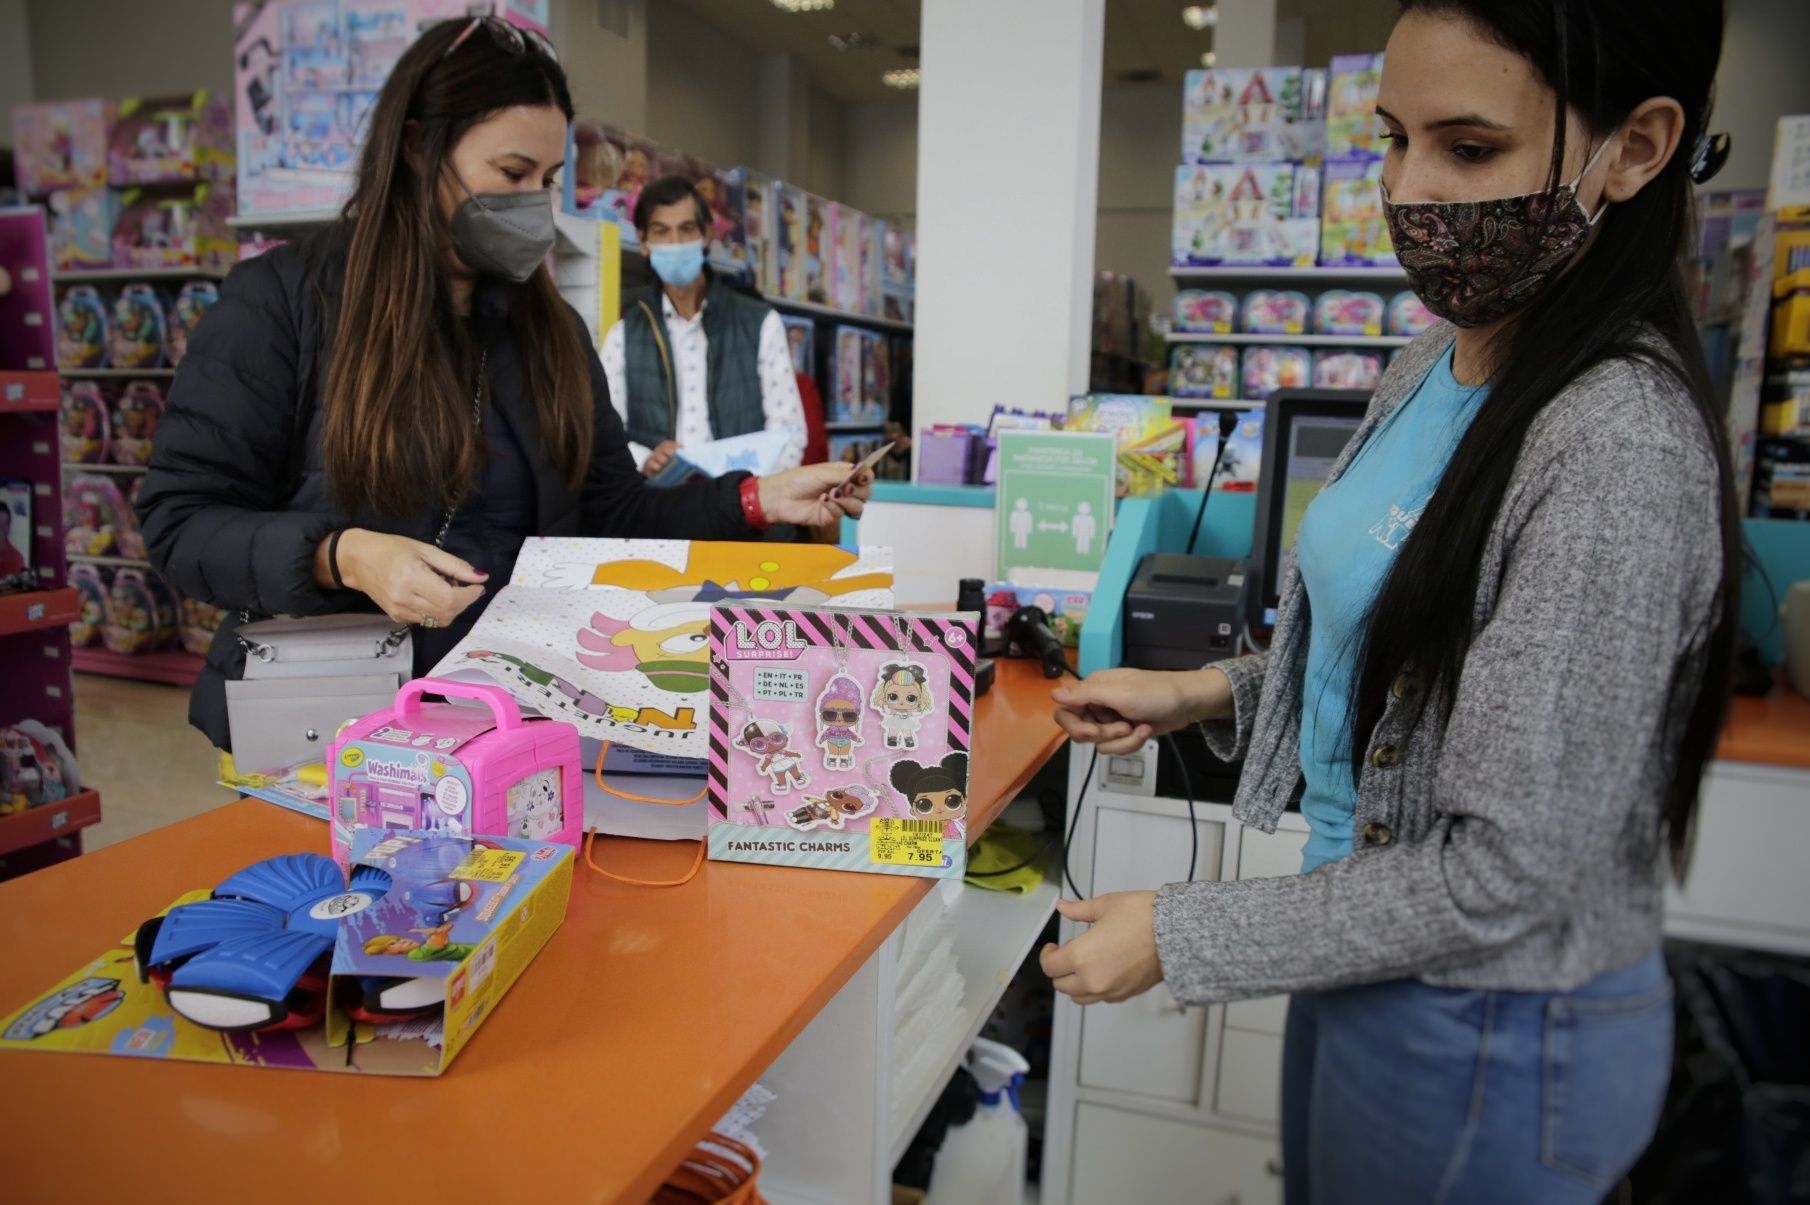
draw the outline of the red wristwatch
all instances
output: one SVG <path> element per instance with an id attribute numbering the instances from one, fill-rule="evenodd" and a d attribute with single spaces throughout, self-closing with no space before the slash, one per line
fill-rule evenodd
<path id="1" fill-rule="evenodd" d="M 760 501 L 758 477 L 751 475 L 742 480 L 739 487 L 739 499 L 743 515 L 750 528 L 755 531 L 764 531 L 772 525 L 765 513 Z"/>

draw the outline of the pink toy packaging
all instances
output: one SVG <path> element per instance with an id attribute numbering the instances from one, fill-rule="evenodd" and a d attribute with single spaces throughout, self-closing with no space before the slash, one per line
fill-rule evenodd
<path id="1" fill-rule="evenodd" d="M 1385 148 L 1380 139 L 1381 124 L 1374 113 L 1383 62 L 1383 54 L 1335 55 L 1331 61 L 1327 103 L 1326 154 L 1328 159 L 1358 156 L 1380 155 Z"/>
<path id="2" fill-rule="evenodd" d="M 160 579 L 145 570 L 126 568 L 116 571 L 108 595 L 106 615 L 102 630 L 102 642 L 109 651 L 119 654 L 132 655 L 160 651 L 175 642 L 178 622 L 174 597 Z"/>
<path id="3" fill-rule="evenodd" d="M 709 633 L 711 680 L 708 853 L 711 859 L 959 879 L 966 868 L 970 723 L 978 634 L 972 614 L 919 614 L 808 607 L 770 607 L 722 603 L 712 608 Z"/>
<path id="4" fill-rule="evenodd" d="M 1368 292 L 1335 289 L 1324 292 L 1316 299 L 1314 307 L 1314 331 L 1324 334 L 1354 336 L 1377 336 L 1383 333 L 1385 306 L 1380 295 Z"/>
<path id="5" fill-rule="evenodd" d="M 1265 400 L 1278 389 L 1310 387 L 1313 377 L 1313 364 L 1311 355 L 1304 347 L 1256 346 L 1245 348 L 1242 373 L 1245 397 L 1255 400 Z"/>
<path id="6" fill-rule="evenodd" d="M 1240 360 L 1237 348 L 1228 346 L 1183 345 L 1174 349 L 1171 365 L 1171 391 L 1176 397 L 1231 399 L 1238 396 L 1240 376 Z"/>
<path id="7" fill-rule="evenodd" d="M 162 295 L 148 283 L 134 283 L 123 286 L 114 303 L 114 318 L 109 331 L 109 364 L 116 369 L 148 369 L 162 366 L 165 360 L 166 342 L 166 324 L 165 305 Z"/>
<path id="8" fill-rule="evenodd" d="M 60 271 L 105 269 L 113 264 L 111 239 L 119 211 L 119 195 L 110 188 L 65 189 L 52 192 L 47 200 L 51 226 L 50 240 L 54 265 Z"/>
<path id="9" fill-rule="evenodd" d="M 1400 336 L 1416 336 L 1432 326 L 1437 320 L 1413 291 L 1403 291 L 1392 298 L 1388 306 L 1387 317 L 1388 333 Z"/>
<path id="10" fill-rule="evenodd" d="M 1324 191 L 1321 215 L 1320 263 L 1332 266 L 1395 266 L 1396 261 L 1380 199 L 1381 158 L 1367 161 L 1328 162 L 1323 169 Z"/>
<path id="11" fill-rule="evenodd" d="M 13 140 L 18 186 L 29 196 L 41 196 L 57 189 L 92 189 L 106 185 L 109 135 L 114 121 L 115 107 L 109 100 L 90 99 L 17 106 L 13 111 Z"/>
<path id="12" fill-rule="evenodd" d="M 183 596 L 179 601 L 179 639 L 183 649 L 192 655 L 205 657 L 210 651 L 215 633 L 224 618 L 224 612 L 214 606 Z"/>
<path id="13" fill-rule="evenodd" d="M 1172 319 L 1173 329 L 1179 332 L 1223 334 L 1232 333 L 1236 324 L 1238 305 L 1236 298 L 1230 292 L 1191 289 L 1179 290 L 1173 300 Z"/>
<path id="14" fill-rule="evenodd" d="M 1246 333 L 1289 335 L 1305 333 L 1308 329 L 1309 301 L 1304 293 L 1288 290 L 1255 289 L 1246 296 L 1243 306 L 1243 328 Z"/>
<path id="15" fill-rule="evenodd" d="M 70 385 L 64 393 L 61 404 L 60 426 L 61 459 L 68 464 L 103 463 L 110 457 L 110 408 L 105 394 L 99 382 L 79 381 Z"/>
<path id="16" fill-rule="evenodd" d="M 109 310 L 97 289 L 88 285 L 77 285 L 68 289 L 59 302 L 56 338 L 56 352 L 59 365 L 65 369 L 99 368 L 106 365 L 109 345 Z"/>
<path id="17" fill-rule="evenodd" d="M 831 242 L 828 216 L 829 202 L 814 194 L 804 193 L 803 241 L 804 259 L 804 299 L 819 304 L 830 304 L 830 274 Z"/>
<path id="18" fill-rule="evenodd" d="M 80 600 L 80 618 L 69 627 L 72 647 L 93 647 L 100 643 L 112 580 L 111 570 L 104 567 L 85 563 L 71 566 L 67 575 L 69 585 L 77 590 Z"/>
<path id="19" fill-rule="evenodd" d="M 108 177 L 116 185 L 149 184 L 223 178 L 231 174 L 233 164 L 230 99 L 212 97 L 204 90 L 185 95 L 125 99 L 119 104 L 108 147 Z"/>
<path id="20" fill-rule="evenodd" d="M 155 432 L 164 412 L 163 394 L 156 384 L 146 381 L 135 381 L 125 387 L 114 407 L 111 427 L 113 457 L 118 464 L 140 466 L 148 464 Z"/>
<path id="21" fill-rule="evenodd" d="M 188 268 L 225 274 L 237 259 L 237 243 L 226 220 L 233 214 L 234 194 L 231 181 L 197 184 L 191 189 L 128 190 L 123 196 L 113 235 L 113 259 L 116 266 L 135 268 Z"/>
<path id="22" fill-rule="evenodd" d="M 353 833 L 360 829 L 426 830 L 454 837 L 492 836 L 555 841 L 576 847 L 583 834 L 583 775 L 577 728 L 557 720 L 523 717 L 513 696 L 499 686 L 429 678 L 406 683 L 397 694 L 394 706 L 356 721 L 341 730 L 328 752 L 332 852 L 339 864 L 347 866 Z M 476 701 L 482 706 L 421 702 L 424 694 Z"/>
<path id="23" fill-rule="evenodd" d="M 130 518 L 125 499 L 118 485 L 110 476 L 78 475 L 67 481 L 64 488 L 65 552 L 72 556 L 108 556 L 118 551 L 119 533 Z"/>
<path id="24" fill-rule="evenodd" d="M 167 358 L 172 367 L 179 365 L 186 352 L 188 341 L 203 316 L 219 299 L 219 288 L 211 281 L 192 281 L 185 284 L 170 305 L 167 319 Z"/>
<path id="25" fill-rule="evenodd" d="M 1381 353 L 1344 350 L 1318 351 L 1314 358 L 1314 388 L 1329 389 L 1371 391 L 1375 389 L 1384 368 L 1384 357 Z"/>

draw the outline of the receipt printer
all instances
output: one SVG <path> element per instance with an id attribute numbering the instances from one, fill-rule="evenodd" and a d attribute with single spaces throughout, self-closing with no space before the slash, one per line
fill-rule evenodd
<path id="1" fill-rule="evenodd" d="M 1243 619 L 1249 565 L 1243 560 L 1152 552 L 1141 560 L 1124 602 L 1123 664 L 1129 667 L 1158 670 L 1193 669 L 1237 654 Z"/>

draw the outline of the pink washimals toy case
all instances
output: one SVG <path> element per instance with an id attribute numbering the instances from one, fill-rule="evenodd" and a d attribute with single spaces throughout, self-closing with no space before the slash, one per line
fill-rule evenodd
<path id="1" fill-rule="evenodd" d="M 583 831 L 583 777 L 577 729 L 561 721 L 523 717 L 513 696 L 499 686 L 425 677 L 403 685 L 392 707 L 353 722 L 336 736 L 328 754 L 331 843 L 334 858 L 345 867 L 354 831 L 361 829 L 425 830 L 456 837 L 504 836 L 577 845 Z M 422 702 L 425 694 L 479 702 L 481 706 Z"/>
<path id="2" fill-rule="evenodd" d="M 755 602 L 713 606 L 709 631 L 711 700 L 708 852 L 711 859 L 957 879 L 965 872 L 974 676 L 978 642 L 974 616 L 808 607 L 767 607 Z"/>

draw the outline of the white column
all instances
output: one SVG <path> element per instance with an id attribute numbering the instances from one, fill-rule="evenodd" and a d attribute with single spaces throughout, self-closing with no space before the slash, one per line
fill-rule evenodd
<path id="1" fill-rule="evenodd" d="M 577 116 L 605 122 L 632 133 L 645 134 L 647 127 L 647 0 L 552 0 L 549 12 L 550 34 L 566 70 Z"/>
<path id="2" fill-rule="evenodd" d="M 914 422 L 920 429 L 938 422 L 984 422 L 996 403 L 1058 411 L 1087 386 L 1101 98 L 1103 0 L 924 0 L 919 111 Z"/>
<path id="3" fill-rule="evenodd" d="M 1276 65 L 1277 17 L 1277 0 L 1236 0 L 1236 3 L 1218 4 L 1219 16 L 1214 32 L 1214 45 L 1217 67 L 1262 67 Z"/>
<path id="4" fill-rule="evenodd" d="M 761 55 L 759 65 L 760 140 L 749 165 L 767 174 L 789 183 L 801 183 L 808 171 L 810 141 L 810 80 L 802 65 L 794 55 L 784 52 L 769 52 Z"/>

